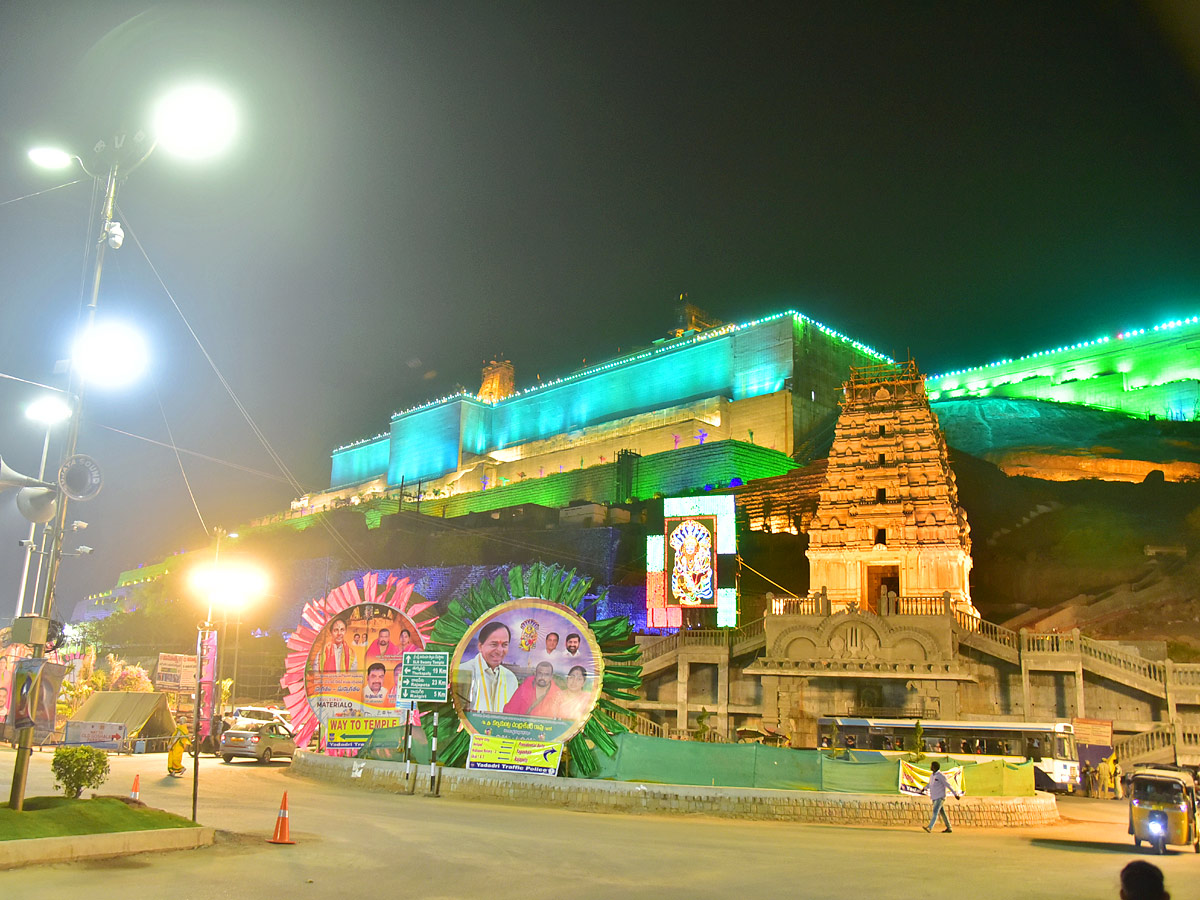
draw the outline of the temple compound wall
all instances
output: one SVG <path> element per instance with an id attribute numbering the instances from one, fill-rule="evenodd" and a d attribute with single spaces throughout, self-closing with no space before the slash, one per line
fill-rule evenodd
<path id="1" fill-rule="evenodd" d="M 1200 415 L 1200 315 L 1145 328 L 1134 329 L 1064 347 L 929 377 L 928 384 L 932 400 L 964 397 L 1013 397 L 1079 404 L 1133 414 L 1194 422 Z"/>

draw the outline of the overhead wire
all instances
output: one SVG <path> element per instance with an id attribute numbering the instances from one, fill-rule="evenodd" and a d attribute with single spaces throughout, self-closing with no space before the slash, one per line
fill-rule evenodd
<path id="1" fill-rule="evenodd" d="M 198 335 L 150 258 L 123 210 L 118 207 L 118 211 L 123 221 L 126 234 L 132 239 L 193 340 L 227 394 L 262 447 L 296 493 L 303 496 L 305 491 L 281 457 L 276 451 L 249 411 L 241 401 Z M 353 563 L 364 569 L 368 567 L 366 562 L 340 532 L 326 521 L 321 523 L 328 533 Z"/>

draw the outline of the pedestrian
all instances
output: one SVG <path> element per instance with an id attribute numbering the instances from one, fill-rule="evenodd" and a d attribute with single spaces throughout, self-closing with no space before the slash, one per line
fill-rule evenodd
<path id="1" fill-rule="evenodd" d="M 1120 873 L 1120 900 L 1170 900 L 1170 895 L 1165 889 L 1163 872 L 1156 866 L 1143 860 L 1136 860 L 1127 864 Z"/>
<path id="2" fill-rule="evenodd" d="M 961 794 L 952 787 L 946 777 L 940 770 L 940 764 L 935 760 L 931 765 L 931 775 L 923 792 L 929 794 L 932 804 L 932 814 L 929 824 L 922 828 L 927 832 L 931 832 L 940 814 L 945 826 L 942 833 L 950 833 L 953 829 L 944 808 L 945 799 L 947 790 L 954 794 L 956 799 L 961 799 Z"/>
<path id="3" fill-rule="evenodd" d="M 1113 760 L 1113 777 L 1114 799 L 1123 800 L 1124 796 L 1123 771 L 1118 760 L 1114 755 Z"/>
<path id="4" fill-rule="evenodd" d="M 1091 796 L 1091 787 L 1092 771 L 1090 766 L 1085 760 L 1082 764 L 1080 772 L 1080 792 L 1085 796 Z"/>

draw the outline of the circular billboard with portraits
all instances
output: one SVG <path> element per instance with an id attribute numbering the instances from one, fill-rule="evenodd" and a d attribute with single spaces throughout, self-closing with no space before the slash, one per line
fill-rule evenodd
<path id="1" fill-rule="evenodd" d="M 389 712 L 394 715 L 396 708 L 396 691 L 405 652 L 424 650 L 424 637 L 409 616 L 390 606 L 377 603 L 366 603 L 352 606 L 339 612 L 321 627 L 310 648 L 305 675 L 305 685 L 309 704 L 322 722 L 332 715 L 350 715 Z"/>
<path id="2" fill-rule="evenodd" d="M 496 605 L 472 624 L 457 644 L 451 661 L 453 702 L 461 720 L 470 733 L 546 743 L 567 741 L 583 728 L 600 694 L 603 676 L 603 656 L 585 619 L 567 606 L 536 598 L 526 597 Z"/>

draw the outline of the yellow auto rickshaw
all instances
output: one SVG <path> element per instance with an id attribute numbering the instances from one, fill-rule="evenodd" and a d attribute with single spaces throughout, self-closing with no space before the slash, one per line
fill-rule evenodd
<path id="1" fill-rule="evenodd" d="M 1191 773 L 1179 767 L 1159 765 L 1135 768 L 1130 778 L 1130 802 L 1129 833 L 1133 836 L 1134 846 L 1140 846 L 1143 840 L 1149 842 L 1156 853 L 1162 854 L 1167 844 L 1191 846 L 1200 854 L 1200 831 L 1197 827 L 1197 793 L 1195 780 Z"/>

